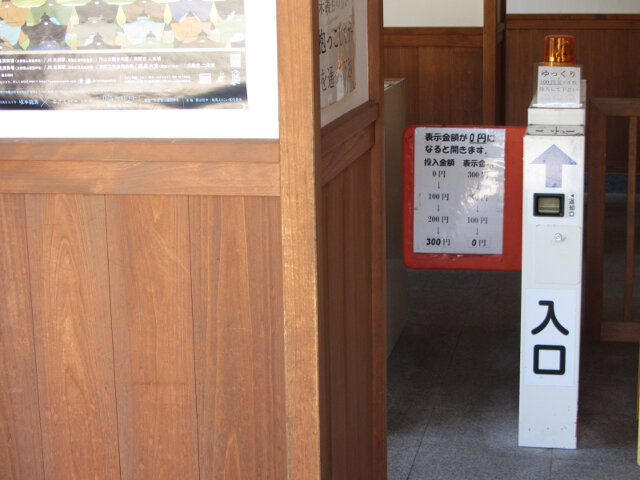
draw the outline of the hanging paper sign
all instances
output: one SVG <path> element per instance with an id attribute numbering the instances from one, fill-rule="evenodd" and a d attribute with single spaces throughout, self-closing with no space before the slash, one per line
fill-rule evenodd
<path id="1" fill-rule="evenodd" d="M 403 259 L 409 268 L 429 269 L 520 270 L 522 257 L 522 218 L 523 138 L 526 127 L 434 127 L 412 126 L 405 130 L 403 138 Z"/>
<path id="2" fill-rule="evenodd" d="M 415 129 L 413 251 L 418 253 L 491 254 L 503 254 L 503 236 L 505 165 L 505 129 L 420 127 Z"/>
<path id="3" fill-rule="evenodd" d="M 578 108 L 581 104 L 581 66 L 565 66 L 539 65 L 537 71 L 537 95 L 534 101 L 534 106 L 539 107 L 569 107 Z"/>
<path id="4" fill-rule="evenodd" d="M 319 0 L 319 45 L 320 67 L 320 93 L 321 107 L 325 107 L 339 101 L 355 89 L 356 84 L 355 73 L 355 59 L 354 10 L 353 0 Z"/>

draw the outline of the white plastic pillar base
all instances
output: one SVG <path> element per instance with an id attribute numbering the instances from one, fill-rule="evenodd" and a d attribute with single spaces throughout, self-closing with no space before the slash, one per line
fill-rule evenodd
<path id="1" fill-rule="evenodd" d="M 524 141 L 522 277 L 521 351 L 520 360 L 519 445 L 529 447 L 575 449 L 577 445 L 577 421 L 579 374 L 582 255 L 584 164 L 584 130 L 582 126 L 567 127 L 548 125 L 529 125 Z M 559 117 L 552 111 L 549 115 L 550 123 Z"/>

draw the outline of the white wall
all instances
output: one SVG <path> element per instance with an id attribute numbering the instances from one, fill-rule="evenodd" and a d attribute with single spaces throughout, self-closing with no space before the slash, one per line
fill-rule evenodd
<path id="1" fill-rule="evenodd" d="M 640 0 L 537 0 L 533 1 L 529 0 L 507 0 L 507 14 L 543 14 L 547 13 L 572 14 L 640 14 Z"/>
<path id="2" fill-rule="evenodd" d="M 478 27 L 483 26 L 483 0 L 383 0 L 384 14 L 384 27 Z"/>

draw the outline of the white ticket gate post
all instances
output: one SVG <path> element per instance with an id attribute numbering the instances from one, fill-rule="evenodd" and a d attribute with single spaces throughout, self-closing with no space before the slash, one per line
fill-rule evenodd
<path id="1" fill-rule="evenodd" d="M 522 285 L 519 423 L 519 446 L 576 449 L 576 439 L 579 372 L 584 180 L 584 102 L 576 108 L 557 108 L 533 107 L 529 109 L 529 126 L 524 138 Z"/>

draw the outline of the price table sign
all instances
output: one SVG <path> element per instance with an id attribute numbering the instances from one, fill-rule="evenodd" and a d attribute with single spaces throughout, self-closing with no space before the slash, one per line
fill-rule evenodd
<path id="1" fill-rule="evenodd" d="M 498 128 L 460 128 L 416 127 L 414 134 L 413 253 L 467 254 L 498 255 L 503 253 L 504 195 L 505 189 L 505 148 L 506 130 Z"/>

